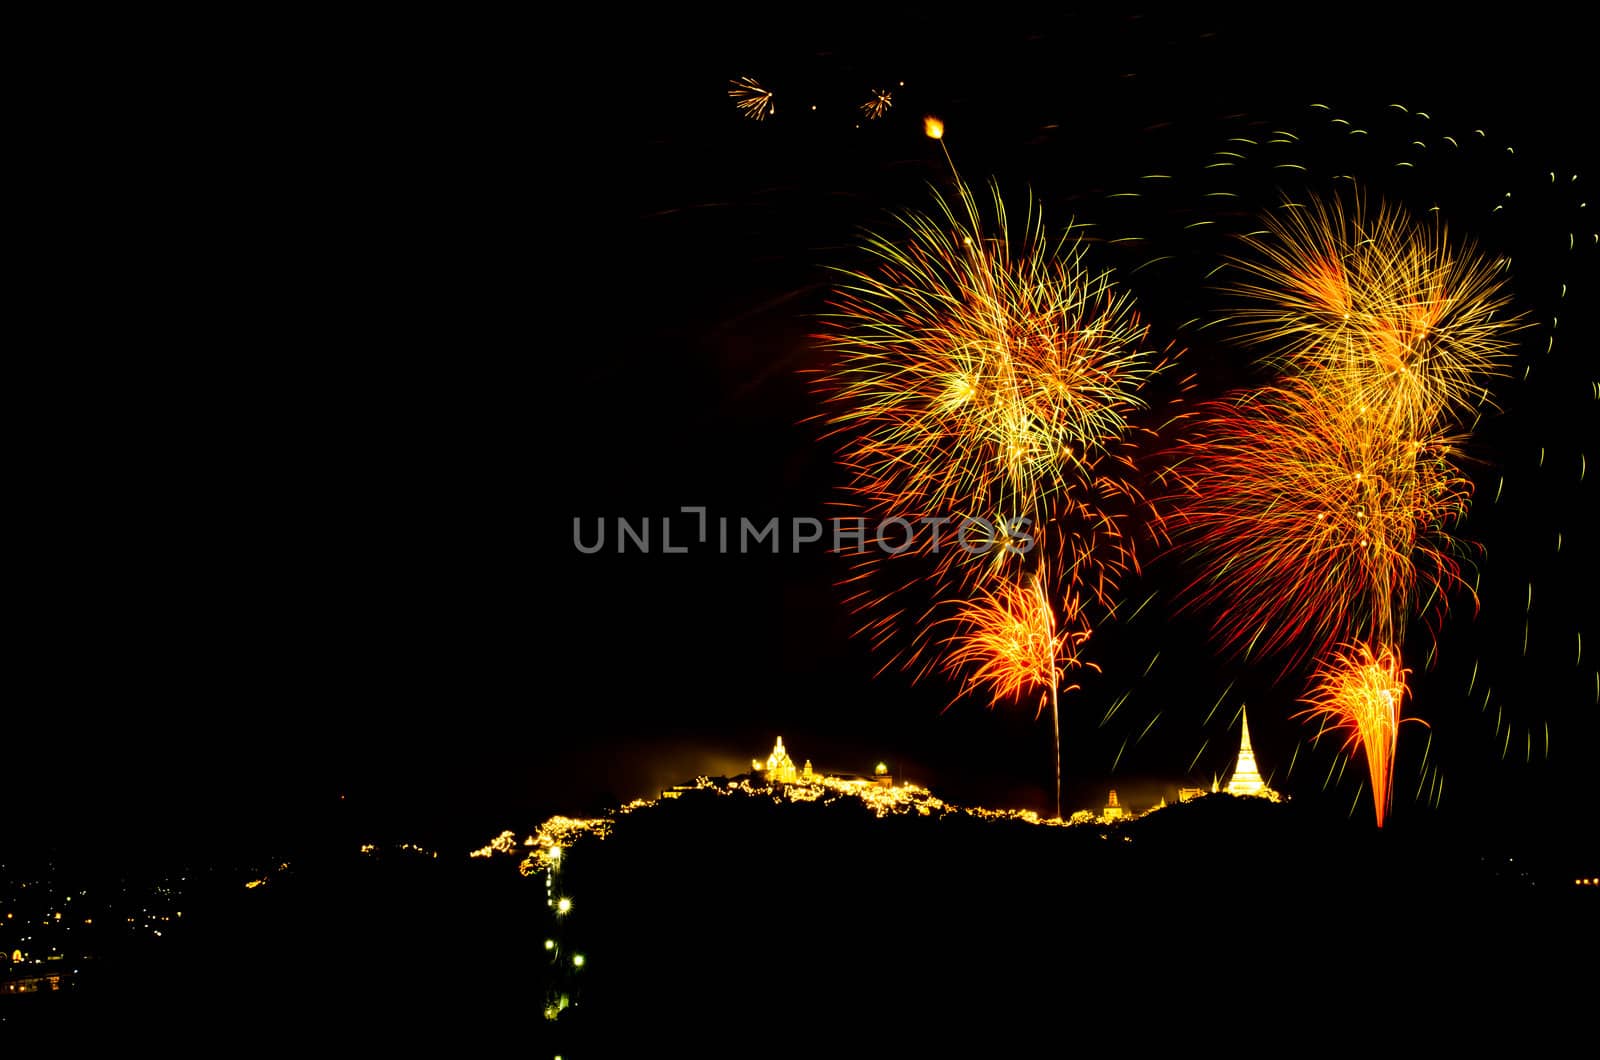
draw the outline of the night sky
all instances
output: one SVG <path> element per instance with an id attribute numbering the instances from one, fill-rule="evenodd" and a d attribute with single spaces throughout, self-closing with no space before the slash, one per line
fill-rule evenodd
<path id="1" fill-rule="evenodd" d="M 203 77 L 163 80 L 149 108 L 118 101 L 96 165 L 64 177 L 72 204 L 32 280 L 52 323 L 35 337 L 39 384 L 12 397 L 35 425 L 20 438 L 19 627 L 3 754 L 11 832 L 32 844 L 95 838 L 145 844 L 282 842 L 338 811 L 401 838 L 463 843 L 707 773 L 739 771 L 777 735 L 820 767 L 863 771 L 879 758 L 954 799 L 1045 809 L 1052 781 L 1048 718 L 961 702 L 939 681 L 913 686 L 852 636 L 839 559 L 814 546 L 797 555 L 579 555 L 572 520 L 659 519 L 696 503 L 730 519 L 827 515 L 841 485 L 805 373 L 827 363 L 816 333 L 834 266 L 860 265 L 855 232 L 927 200 L 949 174 L 920 117 L 938 113 L 962 174 L 1039 198 L 1053 232 L 1071 219 L 1091 225 L 1091 263 L 1113 268 L 1210 397 L 1262 379 L 1224 331 L 1196 327 L 1226 303 L 1205 276 L 1277 190 L 1329 190 L 1342 172 L 1511 258 L 1516 305 L 1534 321 L 1471 448 L 1478 501 L 1462 535 L 1483 542 L 1481 608 L 1454 600 L 1434 669 L 1413 679 L 1420 725 L 1401 735 L 1394 822 L 1499 827 L 1534 809 L 1561 823 L 1592 808 L 1600 635 L 1592 620 L 1595 483 L 1595 337 L 1595 147 L 1583 35 L 1547 19 L 1457 27 L 1328 11 L 1313 25 L 1095 15 L 870 29 L 804 18 L 758 33 L 727 24 L 631 23 L 531 36 L 486 24 L 437 36 L 343 27 L 289 53 L 225 51 Z M 1229 768 L 1241 702 L 1274 786 L 1347 815 L 1361 763 L 1323 791 L 1333 749 L 1302 747 L 1311 730 L 1290 718 L 1301 677 L 1219 656 L 1204 613 L 1174 613 L 1185 566 L 1155 550 L 1125 595 L 1155 598 L 1135 622 L 1097 632 L 1088 652 L 1105 670 L 1062 703 L 1067 805 L 1100 806 L 1110 786 L 1138 805 Z M 1294 171 L 1255 163 L 1221 175 L 1204 167 L 1246 129 L 1295 129 Z M 741 119 L 725 91 L 742 74 L 775 90 L 776 114 L 761 124 Z M 1446 786 L 1438 808 L 1416 798 L 1423 741 Z M 872 124 L 855 111 L 871 87 L 893 88 L 894 109 Z M 1359 147 L 1329 132 L 1327 113 L 1371 130 Z M 1221 187 L 1243 196 L 1228 215 L 1204 194 Z M 1455 155 L 1439 143 L 1485 130 Z"/>

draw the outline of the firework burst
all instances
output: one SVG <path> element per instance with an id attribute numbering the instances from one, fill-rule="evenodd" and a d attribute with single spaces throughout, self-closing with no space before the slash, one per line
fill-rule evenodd
<path id="1" fill-rule="evenodd" d="M 1148 333 L 1128 295 L 1117 289 L 1108 274 L 1088 271 L 1078 242 L 1049 243 L 1033 204 L 1015 233 L 997 189 L 993 194 L 993 221 L 987 223 L 971 190 L 960 183 L 955 203 L 937 195 L 937 214 L 905 214 L 894 237 L 870 235 L 865 247 L 876 268 L 844 274 L 826 340 L 840 356 L 829 382 L 830 426 L 845 439 L 841 459 L 853 476 L 853 489 L 870 509 L 958 516 L 1002 512 L 1033 515 L 1094 470 L 1128 429 L 1128 414 L 1144 407 L 1136 391 L 1154 369 L 1144 345 Z"/>
<path id="2" fill-rule="evenodd" d="M 1167 518 L 1168 529 L 1187 539 L 1202 574 L 1189 587 L 1192 602 L 1216 609 L 1216 632 L 1225 646 L 1247 655 L 1286 653 L 1288 668 L 1368 631 L 1388 642 L 1398 642 L 1410 614 L 1443 604 L 1452 590 L 1466 587 L 1461 560 L 1468 548 L 1450 533 L 1466 514 L 1472 483 L 1455 466 L 1461 439 L 1443 435 L 1414 436 L 1377 409 L 1347 406 L 1306 383 L 1254 392 L 1204 408 L 1205 417 L 1184 446 L 1171 478 L 1178 488 Z"/>
<path id="3" fill-rule="evenodd" d="M 1508 370 L 1513 334 L 1523 323 L 1512 314 L 1502 266 L 1479 255 L 1471 243 L 1452 241 L 1442 220 L 1422 225 L 1401 209 L 1380 203 L 1374 210 L 1358 192 L 1348 210 L 1341 200 L 1292 203 L 1266 218 L 1266 232 L 1248 240 L 1255 252 L 1233 262 L 1247 275 L 1237 290 L 1251 304 L 1238 315 L 1252 341 L 1267 348 L 1269 362 L 1353 404 L 1392 417 L 1399 429 L 1421 430 L 1437 419 L 1466 420 L 1489 399 L 1485 381 Z"/>
<path id="4" fill-rule="evenodd" d="M 1393 765 L 1410 670 L 1402 669 L 1399 651 L 1385 644 L 1375 651 L 1363 642 L 1339 648 L 1316 672 L 1311 692 L 1303 700 L 1309 708 L 1301 713 L 1319 723 L 1317 738 L 1331 733 L 1344 736 L 1341 750 L 1353 756 L 1363 751 L 1368 766 L 1377 825 L 1381 828 L 1393 801 Z"/>
<path id="5" fill-rule="evenodd" d="M 868 99 L 859 106 L 864 117 L 868 120 L 876 120 L 885 116 L 893 105 L 892 94 L 889 90 L 881 89 L 872 89 Z"/>
<path id="6" fill-rule="evenodd" d="M 751 120 L 760 121 L 775 113 L 772 92 L 764 87 L 753 77 L 740 77 L 731 80 L 728 94 L 742 115 Z"/>
<path id="7" fill-rule="evenodd" d="M 851 606 L 866 618 L 860 633 L 919 678 L 939 669 L 943 649 L 931 633 L 941 612 L 982 578 L 1018 575 L 1029 546 L 1040 541 L 1049 565 L 1101 607 L 1108 607 L 1121 576 L 1138 565 L 1123 521 L 1139 500 L 1125 448 L 1130 415 L 1144 407 L 1137 390 L 1157 369 L 1144 345 L 1148 334 L 1130 300 L 1106 274 L 1088 271 L 1077 240 L 1050 242 L 1035 209 L 1014 229 L 997 190 L 989 220 L 969 187 L 958 181 L 955 201 L 936 196 L 936 213 L 904 215 L 892 235 L 870 235 L 864 245 L 873 267 L 844 273 L 823 340 L 836 352 L 835 366 L 819 380 L 830 434 L 839 441 L 838 459 L 849 475 L 849 506 L 867 515 L 960 525 L 973 518 L 997 529 L 989 550 L 970 550 L 923 534 L 912 551 L 895 557 L 873 552 L 860 556 L 849 581 Z M 1020 548 L 1001 529 L 1021 519 L 1031 539 Z"/>
<path id="8" fill-rule="evenodd" d="M 1076 690 L 1077 686 L 1059 687 L 1062 673 L 1081 666 L 1098 669 L 1092 662 L 1082 661 L 1078 650 L 1091 636 L 1076 595 L 1065 596 L 1058 611 L 1051 603 L 1042 571 L 1024 579 L 1001 579 L 997 585 L 983 585 L 957 608 L 951 620 L 959 629 L 951 639 L 944 667 L 960 681 L 960 695 L 988 692 L 993 706 L 1020 700 L 1035 689 L 1042 693 L 1039 712 L 1060 693 Z"/>
<path id="9" fill-rule="evenodd" d="M 1186 444 L 1172 476 L 1177 489 L 1169 526 L 1191 543 L 1203 574 L 1190 587 L 1190 600 L 1215 607 L 1218 639 L 1246 654 L 1284 651 L 1289 669 L 1311 656 L 1328 659 L 1317 672 L 1314 713 L 1325 720 L 1344 716 L 1369 761 L 1380 828 L 1392 797 L 1393 731 L 1404 689 L 1399 650 L 1413 616 L 1441 617 L 1451 591 L 1466 586 L 1459 561 L 1466 547 L 1450 533 L 1464 519 L 1473 489 L 1458 464 L 1464 437 L 1456 431 L 1488 402 L 1487 379 L 1504 371 L 1519 320 L 1511 315 L 1500 264 L 1488 264 L 1467 245 L 1452 244 L 1442 223 L 1427 227 L 1382 204 L 1370 211 L 1358 190 L 1348 211 L 1341 203 L 1287 204 L 1251 242 L 1258 255 L 1235 262 L 1247 275 L 1237 291 L 1249 305 L 1239 319 L 1284 382 L 1211 407 L 1212 415 Z M 1376 643 L 1382 648 L 1339 648 L 1334 645 Z"/>

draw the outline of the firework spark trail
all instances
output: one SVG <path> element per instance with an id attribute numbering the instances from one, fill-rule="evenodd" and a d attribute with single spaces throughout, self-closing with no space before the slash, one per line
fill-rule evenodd
<path id="1" fill-rule="evenodd" d="M 1342 646 L 1316 671 L 1311 692 L 1303 700 L 1309 708 L 1299 714 L 1319 722 L 1316 739 L 1330 733 L 1344 736 L 1341 749 L 1352 755 L 1359 751 L 1365 754 L 1374 796 L 1375 815 L 1380 829 L 1392 805 L 1394 757 L 1410 671 L 1402 668 L 1398 649 L 1381 645 L 1376 652 L 1363 643 Z"/>

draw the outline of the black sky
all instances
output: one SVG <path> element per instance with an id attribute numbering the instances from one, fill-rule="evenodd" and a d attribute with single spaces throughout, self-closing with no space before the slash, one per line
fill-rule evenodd
<path id="1" fill-rule="evenodd" d="M 968 176 L 1033 188 L 1047 215 L 1115 226 L 1104 194 L 1157 165 L 1192 173 L 1231 121 L 1300 122 L 1313 101 L 1374 115 L 1394 101 L 1516 144 L 1528 167 L 1581 173 L 1595 156 L 1582 35 L 1550 18 L 1453 26 L 1393 16 L 1290 22 L 1095 15 L 867 28 L 796 18 L 762 33 L 722 24 L 343 26 L 226 37 L 207 59 L 148 65 L 95 115 L 83 166 L 65 166 L 30 288 L 43 312 L 27 358 L 40 380 L 12 394 L 24 415 L 14 577 L 24 587 L 3 754 L 13 835 L 37 839 L 290 835 L 346 798 L 377 827 L 451 839 L 650 789 L 685 771 L 737 766 L 781 731 L 798 753 L 846 770 L 886 757 L 955 796 L 1042 807 L 1050 777 L 1047 725 L 963 704 L 941 714 L 949 689 L 909 686 L 852 638 L 830 556 L 579 556 L 571 545 L 572 518 L 659 517 L 691 503 L 731 516 L 821 515 L 837 484 L 802 371 L 822 363 L 809 334 L 857 227 L 922 203 L 943 162 L 917 128 L 923 110 L 946 117 L 951 151 Z M 1521 251 L 1512 274 L 1530 312 L 1561 315 L 1554 382 L 1506 390 L 1506 415 L 1485 427 L 1480 510 L 1500 471 L 1525 493 L 1472 525 L 1489 546 L 1479 622 L 1458 607 L 1418 704 L 1447 756 L 1445 814 L 1591 804 L 1596 631 L 1590 622 L 1593 479 L 1528 465 L 1532 451 L 1600 456 L 1593 437 L 1593 254 L 1562 260 L 1543 239 L 1563 215 L 1551 204 L 1482 236 Z M 1213 741 L 1189 778 L 1224 767 L 1227 717 L 1246 700 L 1264 764 L 1284 758 L 1304 734 L 1288 717 L 1295 688 L 1215 655 L 1201 616 L 1167 616 L 1179 572 L 1159 563 L 1129 595 L 1162 592 L 1154 623 L 1105 633 L 1103 667 L 1066 732 L 1069 803 L 1177 783 L 1203 739 Z M 1161 270 L 1132 286 L 1154 323 L 1186 346 L 1218 392 L 1249 377 L 1227 351 L 1176 331 L 1209 297 Z M 1503 753 L 1460 677 L 1476 656 L 1491 656 L 1520 733 L 1554 719 L 1558 738 L 1549 762 Z M 1476 205 L 1491 175 L 1458 167 L 1395 191 Z M 779 111 L 760 125 L 739 120 L 724 91 L 742 73 L 773 86 Z M 1519 661 L 1526 580 L 1538 585 L 1550 656 Z M 858 130 L 850 108 L 877 84 L 896 87 L 897 107 L 882 124 Z M 1420 746 L 1406 734 L 1396 816 L 1432 814 L 1410 798 Z M 1595 635 L 1578 668 L 1563 637 L 1576 628 Z M 1162 719 L 1110 770 L 1118 748 L 1160 709 Z M 1133 686 L 1126 712 L 1098 728 L 1106 704 Z M 1528 559 L 1559 528 L 1566 555 Z M 1348 780 L 1325 799 L 1342 816 L 1355 790 Z M 1126 272 L 1140 261 L 1107 248 L 1099 262 Z M 1209 728 L 1199 722 L 1230 680 L 1235 685 Z M 1554 282 L 1573 285 L 1565 307 L 1549 305 Z M 1288 787 L 1319 799 L 1320 773 Z"/>

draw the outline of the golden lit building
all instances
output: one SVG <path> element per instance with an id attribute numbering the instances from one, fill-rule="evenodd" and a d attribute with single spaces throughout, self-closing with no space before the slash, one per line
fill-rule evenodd
<path id="1" fill-rule="evenodd" d="M 773 750 L 764 763 L 756 759 L 752 759 L 753 770 L 764 773 L 767 781 L 782 783 L 795 783 L 802 778 L 785 748 L 781 736 L 778 736 Z M 809 760 L 806 764 L 805 778 L 809 780 L 812 775 Z"/>
<path id="2" fill-rule="evenodd" d="M 1120 806 L 1117 793 L 1114 788 L 1109 791 L 1108 805 L 1102 810 L 1102 818 L 1106 820 L 1121 819 L 1124 815 L 1124 809 Z"/>
<path id="3" fill-rule="evenodd" d="M 771 783 L 811 786 L 825 785 L 835 780 L 852 780 L 852 774 L 835 775 L 816 770 L 810 760 L 806 759 L 798 769 L 779 735 L 771 752 L 765 760 L 755 758 L 751 759 L 751 770 L 754 775 Z M 874 781 L 882 788 L 893 788 L 893 780 L 883 763 L 879 763 Z"/>
<path id="4" fill-rule="evenodd" d="M 1242 725 L 1241 744 L 1230 780 L 1224 790 L 1231 795 L 1242 796 L 1263 797 L 1277 802 L 1280 798 L 1279 794 L 1267 786 L 1259 773 L 1249 734 L 1247 717 L 1241 708 Z"/>

